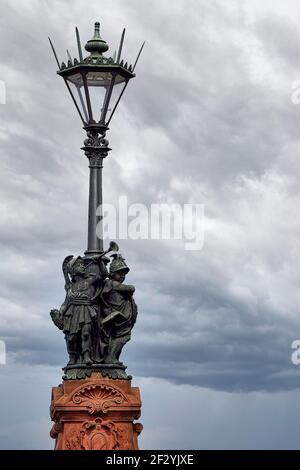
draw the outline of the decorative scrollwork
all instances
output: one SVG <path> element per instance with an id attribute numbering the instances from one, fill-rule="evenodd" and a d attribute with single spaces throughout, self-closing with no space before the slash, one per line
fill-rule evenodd
<path id="1" fill-rule="evenodd" d="M 102 168 L 103 166 L 103 158 L 107 155 L 104 155 L 98 152 L 85 151 L 85 154 L 89 160 L 89 166 L 91 167 L 95 167 Z"/>
<path id="2" fill-rule="evenodd" d="M 108 385 L 102 384 L 90 384 L 81 388 L 74 393 L 72 400 L 75 404 L 82 404 L 86 406 L 90 414 L 99 413 L 107 413 L 110 407 L 121 404 L 127 400 L 124 394 L 119 390 Z"/>
<path id="3" fill-rule="evenodd" d="M 105 133 L 101 135 L 95 132 L 87 131 L 87 139 L 84 140 L 84 143 L 85 147 L 93 147 L 97 148 L 102 147 L 108 147 L 109 142 L 107 141 L 109 140 L 105 139 Z"/>
<path id="4" fill-rule="evenodd" d="M 87 137 L 84 141 L 84 145 L 83 149 L 85 154 L 89 160 L 91 166 L 102 167 L 102 161 L 107 155 L 110 149 L 108 146 L 109 144 L 108 140 L 105 137 L 105 133 L 100 134 L 100 136 L 98 132 L 93 132 L 89 130 L 87 132 Z"/>
<path id="5" fill-rule="evenodd" d="M 95 420 L 91 421 L 87 421 L 83 423 L 80 431 L 81 435 L 81 449 L 86 450 L 120 450 L 120 437 L 116 425 L 110 420 L 104 420 L 100 418 L 96 418 Z"/>

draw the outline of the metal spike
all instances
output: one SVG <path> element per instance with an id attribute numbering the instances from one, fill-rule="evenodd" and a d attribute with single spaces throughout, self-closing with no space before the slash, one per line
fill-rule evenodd
<path id="1" fill-rule="evenodd" d="M 113 57 L 113 61 L 116 62 L 116 51 L 115 49 L 112 59 Z"/>
<path id="2" fill-rule="evenodd" d="M 69 52 L 69 50 L 67 50 L 68 61 L 69 60 L 72 64 L 72 58 Z"/>
<path id="3" fill-rule="evenodd" d="M 124 27 L 121 37 L 118 51 L 117 60 L 116 62 L 119 63 L 121 56 L 123 45 L 125 34 L 126 29 Z"/>
<path id="4" fill-rule="evenodd" d="M 79 58 L 80 62 L 83 61 L 83 57 L 82 52 L 81 44 L 79 32 L 77 27 L 75 28 L 76 32 L 76 35 L 78 48 Z"/>
<path id="5" fill-rule="evenodd" d="M 134 72 L 137 63 L 139 59 L 140 56 L 145 44 L 145 41 L 144 41 L 141 47 L 135 62 L 133 66 L 132 72 L 133 70 Z"/>
<path id="6" fill-rule="evenodd" d="M 61 69 L 59 61 L 55 50 L 51 40 L 49 36 L 48 39 L 50 43 L 52 50 L 58 66 L 59 70 Z"/>

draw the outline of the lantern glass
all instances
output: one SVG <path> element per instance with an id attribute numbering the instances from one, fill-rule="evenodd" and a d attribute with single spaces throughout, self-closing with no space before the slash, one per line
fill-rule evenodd
<path id="1" fill-rule="evenodd" d="M 67 76 L 66 80 L 70 88 L 73 98 L 77 105 L 78 109 L 85 124 L 97 123 L 106 124 L 110 119 L 122 91 L 128 80 L 128 79 L 121 74 L 115 71 L 99 70 L 94 70 L 86 72 L 78 72 Z"/>
<path id="2" fill-rule="evenodd" d="M 88 72 L 86 76 L 86 80 L 91 107 L 92 115 L 92 121 L 98 123 L 103 121 L 103 111 L 105 104 L 106 98 L 111 87 L 112 79 L 112 74 L 109 72 Z"/>
<path id="3" fill-rule="evenodd" d="M 116 105 L 121 94 L 128 81 L 118 74 L 117 73 L 115 80 L 112 90 L 109 104 L 105 117 L 105 121 L 106 125 L 109 122 Z"/>
<path id="4" fill-rule="evenodd" d="M 88 124 L 89 120 L 88 110 L 86 102 L 86 98 L 82 77 L 80 73 L 77 73 L 67 78 L 67 82 L 70 88 L 73 98 L 75 101 L 77 105 L 82 118 L 85 124 Z"/>

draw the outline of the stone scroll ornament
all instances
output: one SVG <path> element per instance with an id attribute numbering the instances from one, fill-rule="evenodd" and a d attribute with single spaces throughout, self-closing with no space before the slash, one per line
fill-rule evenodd
<path id="1" fill-rule="evenodd" d="M 64 367 L 64 379 L 80 379 L 91 376 L 92 371 L 99 371 L 104 376 L 116 379 L 132 379 L 125 372 L 126 367 L 120 360 L 120 354 L 125 344 L 130 340 L 131 332 L 137 317 L 137 308 L 133 296 L 135 287 L 124 283 L 129 268 L 121 254 L 117 253 L 119 249 L 115 242 L 111 242 L 108 250 L 101 254 L 96 256 L 87 255 L 82 257 L 67 256 L 63 262 L 62 268 L 65 280 L 66 297 L 60 309 L 51 310 L 50 315 L 55 325 L 64 332 L 69 360 L 68 364 Z M 111 250 L 115 252 L 110 258 L 106 256 Z"/>

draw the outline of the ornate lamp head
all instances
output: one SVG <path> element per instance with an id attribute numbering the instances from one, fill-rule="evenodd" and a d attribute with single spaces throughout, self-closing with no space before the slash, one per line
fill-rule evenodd
<path id="1" fill-rule="evenodd" d="M 64 80 L 81 119 L 85 129 L 103 133 L 106 131 L 118 104 L 130 80 L 135 77 L 134 70 L 144 44 L 142 46 L 134 65 L 130 65 L 121 58 L 123 44 L 125 33 L 125 28 L 122 34 L 118 52 L 111 57 L 107 57 L 102 55 L 109 50 L 108 44 L 100 37 L 100 23 L 96 21 L 94 34 L 93 38 L 88 41 L 85 46 L 85 50 L 90 54 L 83 59 L 81 44 L 78 30 L 76 27 L 76 32 L 79 58 L 72 59 L 68 51 L 68 61 L 60 64 L 50 38 L 49 40 L 59 68 L 58 73 Z"/>

